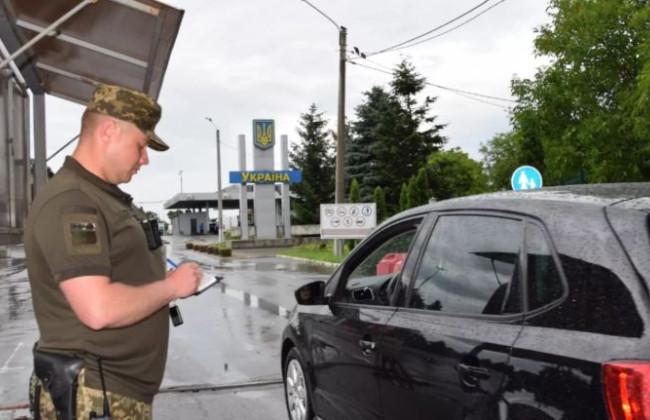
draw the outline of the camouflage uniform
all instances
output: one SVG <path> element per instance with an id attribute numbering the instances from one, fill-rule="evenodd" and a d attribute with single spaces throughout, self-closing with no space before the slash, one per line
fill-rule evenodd
<path id="1" fill-rule="evenodd" d="M 84 367 L 79 378 L 77 419 L 88 419 L 90 411 L 103 412 L 103 396 L 97 361 L 100 357 L 113 419 L 150 419 L 153 396 L 158 392 L 166 363 L 169 328 L 169 312 L 166 306 L 137 323 L 120 328 L 92 330 L 80 322 L 60 289 L 60 283 L 69 279 L 87 276 L 107 276 L 110 281 L 136 287 L 166 278 L 164 248 L 150 248 L 142 224 L 147 215 L 132 203 L 131 196 L 91 173 L 72 157 L 67 157 L 62 168 L 45 186 L 33 202 L 26 222 L 24 240 L 34 311 L 40 334 L 37 348 L 42 351 L 74 355 L 84 359 Z M 134 124 L 147 136 L 149 148 L 161 151 L 169 148 L 153 131 L 161 115 L 161 107 L 144 93 L 115 86 L 103 85 L 96 89 L 86 111 L 110 116 Z M 56 419 L 50 394 L 41 388 L 40 406 L 42 419 Z"/>
<path id="2" fill-rule="evenodd" d="M 137 126 L 149 139 L 148 147 L 158 151 L 165 151 L 170 147 L 154 133 L 154 129 L 161 116 L 161 107 L 152 99 L 143 93 L 111 85 L 102 85 L 96 89 L 90 102 L 87 107 L 87 111 L 92 111 L 115 117 L 122 120 L 130 122 Z"/>
<path id="3" fill-rule="evenodd" d="M 128 420 L 152 420 L 152 408 L 151 404 L 136 400 L 113 392 L 107 391 L 110 413 L 113 419 Z M 80 385 L 77 391 L 77 406 L 76 415 L 79 420 L 89 419 L 90 413 L 94 412 L 100 416 L 103 412 L 103 408 L 104 396 L 101 390 L 90 388 L 83 385 L 85 380 L 85 372 L 83 368 L 79 375 L 78 381 Z M 33 389 L 39 382 L 41 386 L 40 405 L 40 418 L 43 420 L 57 420 L 55 408 L 48 392 L 43 389 L 42 383 L 33 374 L 29 384 L 33 388 L 30 392 L 30 406 L 35 407 L 33 400 Z"/>

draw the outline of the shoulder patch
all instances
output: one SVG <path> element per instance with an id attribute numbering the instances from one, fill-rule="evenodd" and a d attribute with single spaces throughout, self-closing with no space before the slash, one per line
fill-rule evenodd
<path id="1" fill-rule="evenodd" d="M 102 252 L 98 228 L 98 218 L 97 214 L 83 213 L 66 213 L 61 215 L 61 219 L 62 223 L 67 251 L 72 255 L 94 254 L 98 254 Z"/>

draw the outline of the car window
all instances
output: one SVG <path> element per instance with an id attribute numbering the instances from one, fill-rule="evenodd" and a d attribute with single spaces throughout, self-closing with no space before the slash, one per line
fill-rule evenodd
<path id="1" fill-rule="evenodd" d="M 560 275 L 550 250 L 550 247 L 541 227 L 536 224 L 528 223 L 526 229 L 527 278 L 528 284 L 528 299 L 529 309 L 533 310 L 548 304 L 558 299 L 562 296 L 563 289 Z"/>
<path id="2" fill-rule="evenodd" d="M 358 254 L 362 256 L 358 263 L 354 264 L 346 277 L 340 280 L 345 283 L 343 296 L 337 300 L 342 300 L 349 303 L 357 303 L 375 305 L 388 305 L 389 286 L 393 284 L 400 272 L 405 261 L 410 246 L 415 236 L 419 222 L 414 220 L 388 230 L 383 238 L 378 241 L 374 241 L 362 249 L 357 250 Z"/>
<path id="3" fill-rule="evenodd" d="M 410 301 L 410 307 L 452 313 L 477 314 L 500 314 L 517 310 L 519 297 L 512 287 L 513 279 L 518 278 L 516 269 L 523 235 L 522 221 L 498 217 L 470 215 L 453 215 L 440 217 L 427 244 L 417 273 L 414 279 L 414 287 Z"/>

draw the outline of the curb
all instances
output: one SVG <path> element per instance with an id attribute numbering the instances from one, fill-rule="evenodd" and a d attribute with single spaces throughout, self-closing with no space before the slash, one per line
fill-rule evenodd
<path id="1" fill-rule="evenodd" d="M 310 263 L 316 265 L 320 265 L 333 267 L 337 267 L 341 264 L 332 262 L 322 261 L 299 257 L 290 256 L 279 254 L 274 255 L 279 258 L 283 258 L 295 260 Z"/>

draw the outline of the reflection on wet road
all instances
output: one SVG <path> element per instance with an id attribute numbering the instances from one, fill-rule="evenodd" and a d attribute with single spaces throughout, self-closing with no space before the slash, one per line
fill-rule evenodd
<path id="1" fill-rule="evenodd" d="M 172 240 L 168 248 L 168 255 L 178 262 L 197 261 L 203 270 L 225 276 L 223 283 L 197 296 L 177 301 L 185 323 L 171 330 L 167 368 L 163 384 L 164 389 L 208 386 L 222 387 L 229 384 L 266 383 L 280 380 L 281 375 L 279 363 L 281 334 L 286 322 L 285 317 L 295 304 L 293 293 L 296 288 L 308 282 L 326 279 L 334 268 L 274 257 L 263 257 L 242 259 L 226 258 L 185 250 L 183 243 L 177 244 Z M 38 336 L 22 247 L 11 248 L 11 258 L 0 258 L 0 407 L 25 403 L 27 399 L 27 385 L 32 363 L 31 349 Z M 178 398 L 166 392 L 158 397 L 156 405 L 167 407 L 168 399 Z M 283 401 L 276 406 L 283 410 Z"/>

